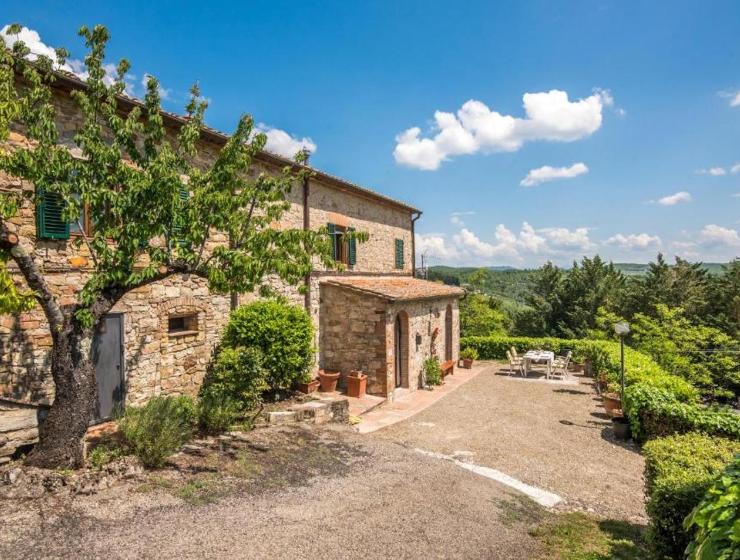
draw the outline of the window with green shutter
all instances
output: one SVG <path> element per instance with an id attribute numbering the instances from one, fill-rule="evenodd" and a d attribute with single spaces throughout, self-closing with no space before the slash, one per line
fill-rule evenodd
<path id="1" fill-rule="evenodd" d="M 179 198 L 181 203 L 179 206 L 179 211 L 174 218 L 174 221 L 172 231 L 172 236 L 176 241 L 178 245 L 183 245 L 184 240 L 178 238 L 179 235 L 184 225 L 186 217 L 184 211 L 185 204 L 189 198 L 189 192 L 186 186 L 182 185 L 179 190 Z"/>
<path id="2" fill-rule="evenodd" d="M 69 239 L 70 235 L 70 223 L 62 217 L 64 206 L 64 201 L 60 193 L 48 192 L 41 190 L 39 192 L 39 201 L 36 209 L 37 237 L 41 239 Z"/>
<path id="3" fill-rule="evenodd" d="M 353 267 L 356 263 L 356 240 L 354 237 L 350 237 L 348 244 L 348 264 Z M 351 233 L 355 231 L 355 229 L 351 227 L 347 229 L 348 233 Z"/>
<path id="4" fill-rule="evenodd" d="M 401 239 L 395 239 L 395 267 L 398 269 L 404 269 L 404 241 Z"/>

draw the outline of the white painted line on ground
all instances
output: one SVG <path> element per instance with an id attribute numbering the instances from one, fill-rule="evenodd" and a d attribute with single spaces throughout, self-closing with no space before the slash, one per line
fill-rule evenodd
<path id="1" fill-rule="evenodd" d="M 470 471 L 474 473 L 499 482 L 516 490 L 526 495 L 539 504 L 545 507 L 553 507 L 564 499 L 555 494 L 527 484 L 492 468 L 476 465 L 472 463 L 460 461 L 451 456 L 446 455 L 417 448 L 413 449 L 420 454 L 436 458 L 449 461 L 462 468 Z"/>

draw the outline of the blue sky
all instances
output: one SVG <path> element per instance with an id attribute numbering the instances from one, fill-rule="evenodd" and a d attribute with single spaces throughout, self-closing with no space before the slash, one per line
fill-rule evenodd
<path id="1" fill-rule="evenodd" d="M 740 119 L 740 2 L 462 2 L 285 2 L 161 2 L 91 3 L 17 2 L 5 0 L 0 25 L 18 21 L 40 35 L 39 44 L 67 47 L 76 59 L 85 52 L 75 30 L 82 24 L 104 23 L 111 31 L 110 59 L 126 56 L 133 64 L 131 88 L 140 92 L 143 73 L 156 75 L 167 92 L 166 108 L 180 112 L 189 86 L 196 79 L 211 103 L 206 120 L 217 129 L 231 131 L 241 113 L 250 113 L 271 132 L 271 146 L 275 151 L 290 150 L 304 141 L 315 147 L 313 165 L 422 208 L 418 245 L 434 264 L 537 266 L 548 260 L 566 264 L 581 255 L 598 253 L 616 261 L 647 262 L 660 250 L 694 260 L 723 261 L 740 255 Z"/>

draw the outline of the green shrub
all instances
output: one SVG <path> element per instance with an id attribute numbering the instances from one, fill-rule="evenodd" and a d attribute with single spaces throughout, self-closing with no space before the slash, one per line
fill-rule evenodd
<path id="1" fill-rule="evenodd" d="M 442 381 L 441 368 L 440 364 L 437 358 L 430 357 L 424 361 L 424 368 L 426 379 L 426 384 L 433 386 L 440 385 Z"/>
<path id="2" fill-rule="evenodd" d="M 683 523 L 685 518 L 701 500 L 708 488 L 732 459 L 734 453 L 740 452 L 740 442 L 692 433 L 651 440 L 643 448 L 646 463 L 645 472 L 647 503 L 647 513 L 650 518 L 649 541 L 656 558 L 682 558 L 691 536 L 684 530 Z"/>
<path id="3" fill-rule="evenodd" d="M 198 406 L 198 415 L 199 425 L 204 432 L 211 434 L 218 434 L 229 430 L 237 421 L 243 409 L 239 402 L 230 397 L 220 398 L 215 393 L 207 392 L 199 399 Z"/>
<path id="4" fill-rule="evenodd" d="M 261 349 L 264 357 L 263 364 L 268 372 L 267 381 L 270 389 L 277 391 L 289 389 L 296 382 L 305 376 L 314 363 L 314 329 L 310 317 L 303 307 L 291 305 L 275 300 L 262 300 L 238 308 L 232 313 L 224 334 L 223 343 L 225 348 L 254 347 Z"/>
<path id="5" fill-rule="evenodd" d="M 468 347 L 460 350 L 460 359 L 478 360 L 479 356 L 477 349 L 473 347 Z"/>
<path id="6" fill-rule="evenodd" d="M 740 416 L 729 410 L 716 407 L 710 408 L 699 404 L 682 402 L 670 391 L 642 383 L 638 383 L 627 388 L 625 392 L 625 412 L 630 421 L 632 434 L 636 441 L 644 441 L 649 438 L 695 431 L 710 435 L 722 436 L 734 439 L 740 439 Z"/>
<path id="7" fill-rule="evenodd" d="M 128 407 L 119 421 L 119 429 L 129 449 L 140 458 L 144 465 L 150 467 L 161 467 L 167 458 L 175 452 L 192 437 L 196 416 L 196 407 L 189 397 L 155 397 L 141 407 Z"/>
<path id="8" fill-rule="evenodd" d="M 101 443 L 94 447 L 88 454 L 87 458 L 89 465 L 95 469 L 99 470 L 107 464 L 123 456 L 125 451 L 122 448 L 111 443 Z"/>
<path id="9" fill-rule="evenodd" d="M 205 399 L 231 401 L 243 410 L 249 410 L 255 408 L 260 404 L 262 395 L 269 387 L 267 381 L 267 372 L 263 365 L 263 354 L 258 348 L 248 348 L 240 347 L 234 348 L 222 347 L 217 352 L 207 372 L 200 390 L 200 399 Z"/>
<path id="10" fill-rule="evenodd" d="M 694 538 L 686 552 L 688 560 L 700 560 L 708 558 L 719 560 L 736 560 L 740 555 L 740 454 L 736 454 L 733 461 L 710 487 L 703 499 L 684 522 L 684 528 L 690 533 L 694 533 Z"/>

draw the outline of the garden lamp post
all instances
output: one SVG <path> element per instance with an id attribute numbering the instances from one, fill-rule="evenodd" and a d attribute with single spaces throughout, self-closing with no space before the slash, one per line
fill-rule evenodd
<path id="1" fill-rule="evenodd" d="M 631 331 L 628 323 L 624 321 L 620 321 L 614 325 L 614 331 L 619 336 L 620 340 L 621 371 L 621 402 L 624 411 L 625 373 L 624 342 L 624 337 Z"/>

